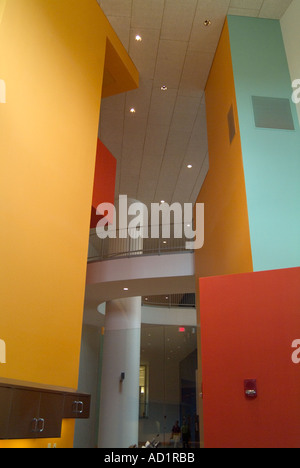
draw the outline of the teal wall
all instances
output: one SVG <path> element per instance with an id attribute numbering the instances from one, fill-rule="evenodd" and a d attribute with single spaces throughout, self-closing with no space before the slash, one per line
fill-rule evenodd
<path id="1" fill-rule="evenodd" d="M 248 207 L 254 271 L 259 271 L 300 266 L 300 131 L 296 108 L 291 99 L 292 93 L 291 80 L 279 21 L 244 17 L 229 16 L 228 20 L 241 136 Z M 295 131 L 256 128 L 252 104 L 252 95 L 268 97 L 289 98 L 291 102 Z"/>

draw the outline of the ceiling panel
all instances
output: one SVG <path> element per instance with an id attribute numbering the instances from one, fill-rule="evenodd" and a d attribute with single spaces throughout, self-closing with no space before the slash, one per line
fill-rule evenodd
<path id="1" fill-rule="evenodd" d="M 130 149 L 123 150 L 121 165 L 120 181 L 120 185 L 119 189 L 121 194 L 125 194 L 132 198 L 136 198 L 138 188 L 140 169 L 141 165 L 140 150 Z M 131 170 L 127 170 L 128 167 Z"/>
<path id="2" fill-rule="evenodd" d="M 185 62 L 180 82 L 179 93 L 183 95 L 198 96 L 202 97 L 212 63 L 213 57 L 211 53 L 200 51 L 202 50 L 188 50 L 186 56 Z"/>
<path id="3" fill-rule="evenodd" d="M 164 200 L 170 203 L 183 160 L 190 140 L 190 132 L 178 131 L 176 129 L 170 132 L 164 156 L 161 167 L 157 186 L 156 197 L 157 201 Z"/>
<path id="4" fill-rule="evenodd" d="M 212 60 L 220 37 L 226 16 L 230 2 L 230 0 L 205 0 L 200 2 L 199 0 L 189 46 L 189 50 L 196 50 L 204 52 L 209 52 Z M 205 20 L 211 20 L 211 24 L 208 28 L 204 24 Z"/>
<path id="5" fill-rule="evenodd" d="M 172 203 L 176 202 L 183 203 L 181 204 L 188 202 L 193 191 L 194 186 L 196 182 L 198 173 L 194 171 L 186 169 L 187 168 L 183 166 L 181 169 L 177 180 L 175 189 L 173 193 L 172 199 Z"/>
<path id="6" fill-rule="evenodd" d="M 143 149 L 145 154 L 164 154 L 167 140 L 169 131 L 169 125 L 148 125 L 145 143 Z"/>
<path id="7" fill-rule="evenodd" d="M 166 0 L 161 33 L 161 38 L 167 40 L 183 41 L 188 42 L 190 37 L 191 29 L 193 24 L 195 12 L 197 5 L 197 0 L 185 0 L 184 2 L 181 0 Z"/>
<path id="8" fill-rule="evenodd" d="M 149 112 L 148 125 L 170 125 L 172 118 L 176 101 L 177 95 L 176 89 L 171 89 L 166 92 L 162 92 L 160 88 L 153 88 L 151 102 Z"/>
<path id="9" fill-rule="evenodd" d="M 164 154 L 162 150 L 162 152 L 157 154 L 152 152 L 150 153 L 144 153 L 141 170 L 139 177 L 139 184 L 138 189 L 137 196 L 140 201 L 154 201 L 156 192 L 157 182 L 160 172 L 161 163 L 163 159 Z"/>
<path id="10" fill-rule="evenodd" d="M 123 173 L 121 174 L 120 183 L 120 190 L 121 194 L 126 194 L 129 198 L 136 199 L 137 188 L 138 186 L 138 181 L 137 177 L 138 175 L 138 170 L 136 173 L 134 170 L 128 174 Z"/>
<path id="11" fill-rule="evenodd" d="M 143 152 L 147 129 L 147 119 L 135 119 L 135 116 L 130 116 L 124 119 L 124 125 L 123 149 L 130 150 L 142 154 Z"/>
<path id="12" fill-rule="evenodd" d="M 126 94 L 117 94 L 119 95 L 111 96 L 112 97 L 102 99 L 101 104 L 101 113 L 109 114 L 116 113 L 120 113 L 124 110 L 124 106 L 126 98 Z"/>
<path id="13" fill-rule="evenodd" d="M 154 85 L 161 87 L 161 86 L 165 85 L 171 89 L 177 89 L 179 86 L 186 54 L 188 43 L 186 42 L 163 40 L 161 40 L 159 46 L 154 81 Z"/>
<path id="14" fill-rule="evenodd" d="M 135 28 L 131 29 L 130 40 L 130 55 L 132 59 L 139 71 L 141 79 L 153 79 L 155 71 L 157 58 L 158 49 L 160 37 L 160 29 L 149 29 Z M 139 34 L 142 38 L 142 42 L 138 42 L 134 39 Z"/>
<path id="15" fill-rule="evenodd" d="M 293 0 L 265 0 L 262 6 L 259 16 L 263 18 L 267 18 L 280 19 L 290 5 L 292 1 Z"/>
<path id="16" fill-rule="evenodd" d="M 258 17 L 262 6 L 263 4 L 263 0 L 231 0 L 229 11 L 229 14 L 234 15 L 257 17 Z"/>
<path id="17" fill-rule="evenodd" d="M 185 132 L 191 131 L 194 125 L 197 115 L 200 103 L 201 103 L 201 97 L 192 97 L 188 96 L 178 95 L 177 98 L 174 110 L 172 121 L 171 123 L 172 129 L 179 131 L 181 130 Z"/>
<path id="18" fill-rule="evenodd" d="M 165 4 L 164 0 L 132 0 L 132 12 L 131 23 L 133 28 L 161 29 L 162 20 L 164 9 Z"/>
<path id="19" fill-rule="evenodd" d="M 230 5 L 231 8 L 252 9 L 255 10 L 260 10 L 264 2 L 264 0 L 231 0 Z"/>
<path id="20" fill-rule="evenodd" d="M 165 160 L 164 162 L 166 166 L 170 164 L 173 160 L 176 166 L 181 163 L 181 162 L 188 147 L 191 135 L 190 131 L 185 131 L 182 129 L 179 130 L 175 128 L 171 128 L 165 151 Z"/>
<path id="21" fill-rule="evenodd" d="M 140 84 L 139 88 L 127 94 L 126 99 L 126 104 L 125 113 L 126 117 L 131 117 L 133 121 L 143 120 L 148 118 L 150 104 L 152 97 L 153 80 L 146 80 L 140 79 Z M 131 115 L 130 111 L 133 108 L 136 112 Z"/>
<path id="22" fill-rule="evenodd" d="M 248 9 L 234 8 L 230 8 L 229 11 L 229 15 L 245 16 L 252 17 L 258 17 L 260 12 L 260 10 Z"/>

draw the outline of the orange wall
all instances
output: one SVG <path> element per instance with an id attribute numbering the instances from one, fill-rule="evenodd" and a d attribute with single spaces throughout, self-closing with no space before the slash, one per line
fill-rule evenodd
<path id="1" fill-rule="evenodd" d="M 115 158 L 101 141 L 98 138 L 94 183 L 92 205 L 91 228 L 95 228 L 100 218 L 100 217 L 96 215 L 96 211 L 99 204 L 104 203 L 109 203 L 114 204 L 115 194 L 115 186 L 116 178 L 117 162 Z M 112 223 L 114 221 L 109 219 L 108 221 Z"/>
<path id="2" fill-rule="evenodd" d="M 6 104 L 0 104 L 0 150 L 1 160 L 0 183 L 0 288 L 0 339 L 6 341 L 7 355 L 6 364 L 0 364 L 0 378 L 73 389 L 77 388 L 89 229 L 104 64 L 111 58 L 111 51 L 106 55 L 107 38 L 123 64 L 122 73 L 118 77 L 121 91 L 126 86 L 137 87 L 138 73 L 95 0 L 42 0 L 11 0 L 5 3 L 1 0 L 0 21 L 0 78 L 5 80 L 7 91 Z M 114 93 L 119 90 L 115 82 Z"/>
<path id="3" fill-rule="evenodd" d="M 104 202 L 114 203 L 116 171 L 117 163 L 116 159 L 114 157 L 102 142 L 98 138 L 95 173 L 93 195 L 92 205 L 96 209 L 100 203 L 106 203 Z"/>
<path id="4" fill-rule="evenodd" d="M 201 330 L 202 340 L 204 404 L 204 439 L 206 448 L 240 447 L 285 448 L 300 448 L 300 401 L 299 397 L 300 379 L 300 365 L 292 363 L 293 341 L 300 338 L 300 268 L 200 279 Z M 244 379 L 257 379 L 258 399 L 251 401 L 247 400 L 244 395 Z"/>
<path id="5" fill-rule="evenodd" d="M 207 84 L 206 91 L 207 122 L 210 165 L 209 172 L 199 195 L 197 203 L 205 203 L 205 244 L 203 248 L 196 252 L 196 277 L 229 274 L 253 271 L 249 229 L 247 205 L 239 128 L 229 38 L 228 25 L 226 21 Z M 231 145 L 230 143 L 227 116 L 231 106 L 233 104 L 237 133 Z"/>

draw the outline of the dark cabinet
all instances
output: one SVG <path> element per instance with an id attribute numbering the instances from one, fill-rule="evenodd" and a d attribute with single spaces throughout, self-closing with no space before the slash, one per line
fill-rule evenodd
<path id="1" fill-rule="evenodd" d="M 2 387 L 0 387 L 0 438 L 3 439 L 7 434 L 10 415 L 11 401 L 12 397 L 12 393 L 10 388 Z"/>
<path id="2" fill-rule="evenodd" d="M 14 438 L 18 439 L 29 438 L 33 438 L 35 430 L 35 420 L 38 416 L 39 396 L 38 392 L 23 390 L 18 390 L 12 389 L 12 399 L 10 416 L 7 435 L 6 438 L 10 439 Z"/>
<path id="3" fill-rule="evenodd" d="M 39 417 L 43 420 L 41 421 L 42 427 L 38 427 L 38 431 L 43 428 L 42 437 L 50 438 L 59 437 L 61 436 L 61 428 L 63 416 L 64 396 L 63 394 L 47 393 L 41 393 Z"/>
<path id="4" fill-rule="evenodd" d="M 61 431 L 62 419 L 67 418 L 77 419 L 78 418 L 89 418 L 90 408 L 90 395 L 75 393 L 69 393 L 42 389 L 3 385 L 0 384 L 0 439 L 57 438 L 61 437 Z"/>
<path id="5" fill-rule="evenodd" d="M 90 411 L 90 399 L 91 399 L 90 395 L 80 394 L 71 394 L 65 396 L 64 409 L 63 418 L 89 419 Z"/>
<path id="6" fill-rule="evenodd" d="M 61 424 L 63 412 L 64 395 L 60 394 L 19 389 L 12 389 L 13 393 L 7 439 L 14 439 L 37 438 L 52 438 L 61 436 Z"/>

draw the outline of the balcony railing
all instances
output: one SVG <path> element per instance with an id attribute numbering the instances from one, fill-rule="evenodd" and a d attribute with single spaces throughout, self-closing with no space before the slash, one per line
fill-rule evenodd
<path id="1" fill-rule="evenodd" d="M 129 228 L 125 230 L 118 230 L 109 233 L 112 238 L 99 239 L 95 229 L 91 230 L 89 245 L 88 262 L 100 261 L 142 255 L 161 255 L 177 253 L 193 253 L 193 250 L 186 250 L 186 243 L 192 241 L 185 236 L 183 224 L 177 225 L 175 224 L 170 226 L 170 236 L 166 237 L 163 226 L 159 226 L 159 238 L 145 238 L 145 232 L 143 227 L 140 228 L 144 238 L 133 238 Z M 178 237 L 182 232 L 182 237 Z M 149 236 L 152 234 L 149 231 Z M 136 229 L 133 231 L 136 233 Z"/>
<path id="2" fill-rule="evenodd" d="M 187 293 L 185 294 L 171 294 L 151 296 L 144 296 L 142 299 L 142 305 L 149 306 L 174 308 L 172 307 L 196 308 L 196 299 L 194 293 Z"/>

